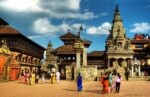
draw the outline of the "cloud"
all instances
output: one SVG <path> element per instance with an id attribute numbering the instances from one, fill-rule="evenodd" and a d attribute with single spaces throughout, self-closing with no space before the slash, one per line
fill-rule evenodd
<path id="1" fill-rule="evenodd" d="M 145 22 L 141 22 L 143 23 L 137 23 L 133 24 L 133 26 L 134 28 L 130 30 L 130 32 L 141 33 L 148 33 L 146 32 L 150 31 L 150 24 Z"/>
<path id="2" fill-rule="evenodd" d="M 104 12 L 99 15 L 101 16 L 107 16 L 109 14 L 106 12 Z"/>
<path id="3" fill-rule="evenodd" d="M 58 31 L 57 27 L 52 25 L 51 22 L 52 21 L 50 21 L 46 18 L 41 18 L 37 19 L 37 20 L 33 22 L 33 30 L 38 33 L 41 34 L 45 34 L 50 33 L 51 35 L 56 34 L 54 33 Z"/>
<path id="4" fill-rule="evenodd" d="M 10 10 L 18 12 L 32 12 L 37 11 L 35 12 L 39 11 L 43 11 L 42 10 L 38 5 L 39 5 L 39 0 L 1 0 L 0 2 L 0 6 L 6 10 Z"/>
<path id="5" fill-rule="evenodd" d="M 77 33 L 78 32 L 81 25 L 82 24 L 78 23 L 69 24 L 65 22 L 60 23 L 62 24 L 56 25 L 52 24 L 51 21 L 46 18 L 40 18 L 36 20 L 35 20 L 32 25 L 33 31 L 34 33 L 35 31 L 35 36 L 31 36 L 29 37 L 33 38 L 37 36 L 38 37 L 40 35 L 44 35 L 42 36 L 47 35 L 53 36 L 58 34 L 59 32 L 59 34 L 62 33 L 66 33 L 68 30 L 69 29 L 74 32 L 71 33 Z M 82 26 L 85 27 L 87 26 L 83 24 Z"/>
<path id="6" fill-rule="evenodd" d="M 96 35 L 101 34 L 109 34 L 109 31 L 111 27 L 111 24 L 109 22 L 105 22 L 103 23 L 99 26 L 97 27 L 93 26 L 88 28 L 87 31 L 88 34 Z"/>
<path id="7" fill-rule="evenodd" d="M 91 12 L 87 12 L 81 13 L 80 10 L 80 4 L 81 0 L 1 0 L 0 2 L 0 6 L 2 9 L 0 10 L 4 10 L 8 12 L 12 12 L 18 15 L 23 13 L 32 14 L 45 15 L 50 18 L 54 18 L 61 19 L 65 18 L 69 19 L 67 18 L 74 19 L 91 19 L 99 17 L 93 14 L 95 13 Z"/>

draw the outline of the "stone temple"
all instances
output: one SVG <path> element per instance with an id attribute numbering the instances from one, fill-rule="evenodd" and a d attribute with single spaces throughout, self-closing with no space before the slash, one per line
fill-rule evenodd
<path id="1" fill-rule="evenodd" d="M 87 49 L 91 44 L 92 42 L 88 40 L 80 38 L 80 33 L 82 33 L 82 25 L 80 28 L 78 35 L 72 34 L 70 30 L 65 34 L 59 37 L 64 43 L 64 45 L 54 49 L 49 50 L 49 48 L 52 48 L 52 44 L 48 44 L 47 52 L 46 54 L 47 58 L 46 59 L 46 65 L 51 65 L 56 68 L 56 70 L 60 72 L 61 74 L 61 78 L 64 79 L 71 80 L 75 80 L 76 78 L 77 73 L 81 72 L 84 80 L 94 80 L 101 76 L 102 73 L 109 71 L 117 72 L 121 73 L 123 77 L 126 72 L 130 72 L 130 77 L 140 76 L 144 74 L 141 73 L 148 72 L 150 70 L 148 66 L 146 67 L 141 65 L 141 60 L 145 60 L 144 61 L 147 65 L 150 64 L 148 60 L 149 60 L 147 46 L 149 42 L 150 44 L 150 37 L 148 38 L 142 38 L 144 39 L 138 41 L 135 39 L 129 39 L 126 35 L 126 31 L 124 27 L 122 18 L 121 18 L 118 6 L 118 4 L 115 9 L 114 16 L 112 22 L 112 26 L 109 32 L 110 32 L 106 40 L 105 51 L 95 51 L 88 53 Z M 143 48 L 137 50 L 136 46 L 137 44 L 144 45 Z M 144 57 L 139 57 L 141 54 L 141 50 L 145 53 Z M 51 60 L 55 60 L 55 62 L 50 61 L 48 62 L 47 60 Z M 146 69 L 141 69 L 143 68 L 148 68 Z M 145 47 L 147 48 L 145 51 Z"/>

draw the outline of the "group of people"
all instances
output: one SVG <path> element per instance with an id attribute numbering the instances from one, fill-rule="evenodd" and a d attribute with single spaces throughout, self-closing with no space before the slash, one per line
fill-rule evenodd
<path id="1" fill-rule="evenodd" d="M 32 70 L 30 73 L 29 70 L 26 69 L 25 72 L 23 69 L 21 72 L 20 79 L 21 83 L 32 85 L 36 83 L 38 83 L 39 79 L 39 75 L 36 70 Z"/>
<path id="2" fill-rule="evenodd" d="M 119 93 L 120 89 L 121 81 L 121 77 L 120 73 L 114 74 L 110 72 L 106 72 L 103 76 L 102 75 L 101 82 L 103 86 L 102 93 L 107 93 L 114 92 Z M 83 86 L 82 85 L 82 77 L 80 72 L 77 77 L 77 89 L 79 92 L 82 91 Z"/>
<path id="3" fill-rule="evenodd" d="M 102 93 L 107 93 L 114 92 L 119 93 L 120 89 L 121 81 L 121 77 L 120 73 L 115 74 L 110 72 L 106 72 L 103 76 L 102 75 L 101 82 L 103 86 Z"/>
<path id="4" fill-rule="evenodd" d="M 39 73 L 35 70 L 33 70 L 29 72 L 29 70 L 24 70 L 26 71 L 22 70 L 20 75 L 20 79 L 21 83 L 27 84 L 28 85 L 32 85 L 40 83 L 39 82 L 39 77 L 40 79 Z M 50 81 L 52 84 L 56 82 L 56 79 L 58 84 L 60 80 L 60 73 L 58 72 L 54 73 L 56 72 L 54 72 L 50 74 Z M 45 83 L 45 73 L 42 73 L 41 79 L 42 83 Z"/>

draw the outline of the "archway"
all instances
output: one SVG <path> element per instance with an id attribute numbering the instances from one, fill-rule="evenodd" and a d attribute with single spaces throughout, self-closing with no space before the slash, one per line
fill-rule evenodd
<path id="1" fill-rule="evenodd" d="M 123 65 L 124 58 L 123 60 L 123 58 L 119 58 L 118 61 L 118 66 L 122 67 Z"/>
<path id="2" fill-rule="evenodd" d="M 114 67 L 114 62 L 117 60 L 115 58 L 111 58 L 110 61 L 110 67 Z"/>

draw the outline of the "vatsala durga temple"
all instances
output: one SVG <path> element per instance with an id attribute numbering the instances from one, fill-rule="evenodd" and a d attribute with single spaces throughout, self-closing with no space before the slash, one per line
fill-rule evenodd
<path id="1" fill-rule="evenodd" d="M 66 34 L 59 36 L 60 40 L 65 44 L 56 48 L 52 48 L 53 44 L 49 41 L 46 49 L 33 41 L 29 39 L 19 31 L 9 25 L 7 22 L 0 18 L 0 80 L 4 79 L 7 80 L 17 80 L 19 77 L 22 70 L 26 70 L 30 71 L 35 70 L 40 74 L 44 72 L 55 72 L 59 71 L 61 79 L 70 80 L 75 80 L 78 73 L 80 72 L 83 76 L 83 80 L 96 80 L 105 72 L 110 71 L 115 72 L 119 72 L 123 77 L 127 71 L 131 79 L 134 78 L 141 79 L 146 76 L 150 75 L 150 34 L 135 34 L 134 38 L 130 39 L 126 36 L 126 32 L 123 23 L 119 10 L 118 6 L 117 4 L 114 14 L 112 22 L 112 26 L 110 30 L 109 34 L 105 42 L 105 51 L 96 51 L 88 52 L 89 47 L 93 42 L 87 39 L 82 39 L 80 35 L 83 29 L 82 24 L 77 35 L 72 33 L 69 29 Z M 46 50 L 46 57 L 43 63 L 40 61 L 43 59 L 43 55 L 45 50 Z"/>

